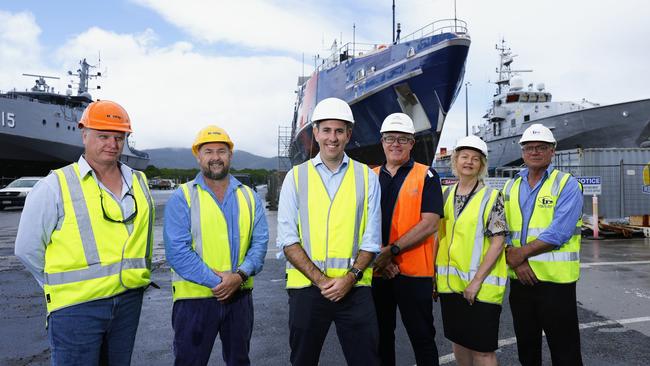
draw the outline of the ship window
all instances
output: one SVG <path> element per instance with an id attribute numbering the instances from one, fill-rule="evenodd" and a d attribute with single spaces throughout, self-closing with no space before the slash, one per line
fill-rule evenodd
<path id="1" fill-rule="evenodd" d="M 357 70 L 355 77 L 355 81 L 358 80 L 363 79 L 365 76 L 365 69 L 362 68 L 362 69 Z"/>
<path id="2" fill-rule="evenodd" d="M 511 119 L 511 127 L 515 127 L 516 125 L 516 119 Z"/>
<path id="3" fill-rule="evenodd" d="M 75 127 L 73 125 L 72 127 L 72 131 L 75 131 Z"/>
<path id="4" fill-rule="evenodd" d="M 528 94 L 521 94 L 520 98 L 520 102 L 527 102 L 529 97 Z"/>
<path id="5" fill-rule="evenodd" d="M 527 122 L 530 120 L 530 115 L 524 115 L 524 121 Z"/>
<path id="6" fill-rule="evenodd" d="M 529 97 L 529 102 L 537 102 L 538 98 L 538 95 L 536 94 L 531 94 Z"/>
<path id="7" fill-rule="evenodd" d="M 500 134 L 500 124 L 498 122 L 494 122 L 493 125 L 494 136 L 499 136 Z"/>
<path id="8" fill-rule="evenodd" d="M 67 126 L 67 129 L 70 130 L 70 126 Z"/>
<path id="9" fill-rule="evenodd" d="M 44 118 L 42 121 L 43 126 L 44 125 L 46 125 L 46 121 Z"/>
<path id="10" fill-rule="evenodd" d="M 539 93 L 538 100 L 540 102 L 546 102 L 547 100 L 546 94 L 542 94 L 544 93 L 540 94 Z"/>
<path id="11" fill-rule="evenodd" d="M 506 103 L 511 103 L 519 101 L 519 95 L 517 94 L 509 94 L 507 97 Z"/>
<path id="12" fill-rule="evenodd" d="M 57 122 L 56 125 L 57 129 L 59 126 L 59 122 Z"/>

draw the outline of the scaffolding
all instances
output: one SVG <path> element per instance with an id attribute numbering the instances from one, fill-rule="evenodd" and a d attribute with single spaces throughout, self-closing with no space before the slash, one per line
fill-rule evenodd
<path id="1" fill-rule="evenodd" d="M 291 127 L 287 126 L 278 126 L 278 172 L 283 173 L 288 171 L 292 168 L 290 157 L 291 131 Z"/>
<path id="2" fill-rule="evenodd" d="M 269 176 L 267 196 L 268 206 L 267 206 L 269 210 L 277 210 L 280 190 L 283 181 L 285 176 L 292 166 L 290 158 L 291 132 L 291 127 L 283 126 L 278 126 L 278 167 L 277 171 L 273 173 Z"/>

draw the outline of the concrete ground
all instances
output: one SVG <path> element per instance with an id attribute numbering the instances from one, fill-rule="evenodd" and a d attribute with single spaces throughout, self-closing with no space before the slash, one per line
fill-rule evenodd
<path id="1" fill-rule="evenodd" d="M 650 239 L 636 238 L 597 241 L 583 240 L 581 257 L 582 263 L 582 275 L 578 285 L 578 309 L 583 357 L 586 365 L 650 365 Z M 49 363 L 49 353 L 45 321 L 45 307 L 43 303 L 41 289 L 13 255 L 14 241 L 20 216 L 20 208 L 0 211 L 0 331 L 0 365 L 45 365 Z M 276 212 L 267 212 L 272 239 L 263 271 L 256 278 L 254 294 L 255 320 L 250 356 L 253 364 L 266 365 L 289 365 L 287 294 L 284 290 L 284 262 L 274 257 L 278 251 L 274 245 Z M 162 223 L 164 205 L 171 192 L 154 191 L 157 209 L 154 281 L 161 286 L 160 290 L 150 288 L 146 293 L 133 358 L 132 365 L 172 364 L 171 292 L 169 268 L 165 265 L 162 244 Z M 503 307 L 500 330 L 500 348 L 496 353 L 501 365 L 518 365 L 516 346 L 509 307 L 506 299 Z M 345 363 L 333 326 L 321 354 L 321 365 L 344 365 Z M 403 326 L 399 323 L 396 333 L 397 365 L 415 365 L 415 359 Z M 441 364 L 454 364 L 451 346 L 442 333 L 439 304 L 434 304 L 437 334 L 436 338 Z M 220 349 L 222 343 L 216 341 L 210 364 L 223 365 Z M 550 365 L 549 353 L 545 347 L 544 364 Z"/>

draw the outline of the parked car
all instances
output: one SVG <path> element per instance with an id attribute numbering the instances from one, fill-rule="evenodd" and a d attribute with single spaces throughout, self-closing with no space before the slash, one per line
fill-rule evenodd
<path id="1" fill-rule="evenodd" d="M 6 207 L 15 206 L 23 207 L 28 194 L 34 186 L 42 177 L 22 177 L 13 181 L 5 187 L 0 190 L 0 210 L 2 210 Z"/>
<path id="2" fill-rule="evenodd" d="M 173 189 L 177 186 L 176 185 L 173 180 L 169 179 L 153 178 L 149 180 L 149 188 L 152 189 L 169 190 Z"/>

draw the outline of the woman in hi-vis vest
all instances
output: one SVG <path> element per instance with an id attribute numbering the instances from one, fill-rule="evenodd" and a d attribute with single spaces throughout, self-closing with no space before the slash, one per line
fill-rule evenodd
<path id="1" fill-rule="evenodd" d="M 457 184 L 443 188 L 444 217 L 440 222 L 438 234 L 439 245 L 436 260 L 436 283 L 441 303 L 444 334 L 453 344 L 453 350 L 458 365 L 497 365 L 496 354 L 500 313 L 507 279 L 507 270 L 504 252 L 504 241 L 507 230 L 504 209 L 504 201 L 500 192 L 484 185 L 483 178 L 487 171 L 487 145 L 475 135 L 460 139 L 451 157 L 452 172 L 459 180 Z"/>

